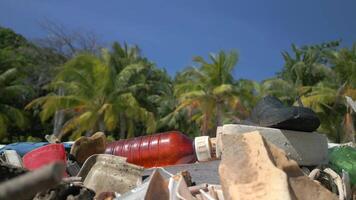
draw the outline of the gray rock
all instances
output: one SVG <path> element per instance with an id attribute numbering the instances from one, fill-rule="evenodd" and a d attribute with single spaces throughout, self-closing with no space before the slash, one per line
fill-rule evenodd
<path id="1" fill-rule="evenodd" d="M 259 131 L 262 136 L 269 142 L 284 150 L 289 158 L 295 160 L 299 165 L 306 166 L 311 166 L 328 163 L 328 147 L 327 138 L 325 135 L 314 132 L 303 132 L 261 127 L 235 124 L 228 124 L 219 129 L 217 133 L 217 145 L 221 145 L 221 134 L 241 134 L 254 131 Z M 221 150 L 222 147 L 216 147 L 217 151 Z M 215 154 L 220 155 L 220 151 Z"/>

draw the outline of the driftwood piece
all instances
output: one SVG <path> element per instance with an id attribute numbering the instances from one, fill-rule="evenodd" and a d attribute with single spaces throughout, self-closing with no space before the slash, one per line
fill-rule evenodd
<path id="1" fill-rule="evenodd" d="M 26 173 L 3 183 L 0 186 L 0 199 L 5 200 L 9 199 L 14 200 L 24 200 L 33 198 L 37 193 L 45 190 L 50 188 L 54 186 L 60 182 L 65 171 L 65 166 L 61 163 L 55 163 L 44 167 L 38 170 Z"/>
<path id="2" fill-rule="evenodd" d="M 16 177 L 26 173 L 29 171 L 23 168 L 20 168 L 10 164 L 6 163 L 0 163 L 0 184 L 8 180 Z"/>

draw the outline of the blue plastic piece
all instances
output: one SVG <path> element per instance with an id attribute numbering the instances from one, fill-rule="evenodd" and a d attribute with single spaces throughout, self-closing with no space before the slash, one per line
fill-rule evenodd
<path id="1" fill-rule="evenodd" d="M 2 148 L 0 148 L 0 153 L 1 153 L 6 150 L 15 150 L 21 157 L 26 154 L 26 153 L 31 151 L 39 147 L 46 146 L 44 145 L 50 144 L 47 142 L 18 142 L 20 143 L 15 143 L 9 144 Z M 72 144 L 68 143 L 63 143 L 66 150 L 70 150 Z"/>

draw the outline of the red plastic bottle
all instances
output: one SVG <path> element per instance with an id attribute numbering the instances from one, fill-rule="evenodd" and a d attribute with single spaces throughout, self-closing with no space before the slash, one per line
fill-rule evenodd
<path id="1" fill-rule="evenodd" d="M 197 160 L 194 147 L 194 141 L 185 135 L 180 132 L 172 131 L 168 132 L 151 135 L 144 136 L 130 139 L 126 139 L 113 142 L 108 144 L 105 153 L 119 156 L 126 157 L 128 162 L 145 167 L 145 168 L 162 166 L 180 164 L 191 163 Z"/>

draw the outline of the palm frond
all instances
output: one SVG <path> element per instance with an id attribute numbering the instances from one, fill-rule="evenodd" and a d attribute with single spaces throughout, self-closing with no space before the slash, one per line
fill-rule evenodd
<path id="1" fill-rule="evenodd" d="M 6 115 L 0 113 L 0 138 L 3 138 L 7 132 L 8 125 L 8 121 L 9 121 L 7 117 L 8 116 L 4 116 Z"/>
<path id="2" fill-rule="evenodd" d="M 132 64 L 127 66 L 116 76 L 115 81 L 116 85 L 120 86 L 120 87 L 124 88 L 128 85 L 130 80 L 134 77 L 136 76 L 145 70 L 145 66 L 141 64 Z"/>
<path id="3" fill-rule="evenodd" d="M 212 92 L 215 95 L 220 96 L 226 94 L 232 94 L 233 92 L 233 86 L 230 84 L 223 84 L 221 85 L 220 85 L 214 88 Z"/>
<path id="4" fill-rule="evenodd" d="M 16 124 L 17 127 L 22 128 L 22 129 L 26 127 L 28 123 L 28 121 L 24 114 L 22 110 L 16 108 L 8 105 L 1 105 L 1 109 L 4 114 L 5 112 L 7 117 L 12 123 Z"/>
<path id="5" fill-rule="evenodd" d="M 69 108 L 73 109 L 78 106 L 85 104 L 84 100 L 79 98 L 80 97 L 72 95 L 70 96 L 60 96 L 54 95 L 56 96 L 47 96 L 38 98 L 29 103 L 25 108 L 25 109 L 29 109 L 34 107 L 37 106 L 41 106 L 42 110 L 40 114 L 40 117 L 43 122 L 45 121 L 52 116 L 53 116 L 56 111 Z"/>
<path id="6" fill-rule="evenodd" d="M 15 78 L 16 78 L 17 73 L 18 75 L 18 70 L 15 68 L 11 68 L 0 74 L 0 86 L 2 86 L 6 83 L 13 80 Z"/>

